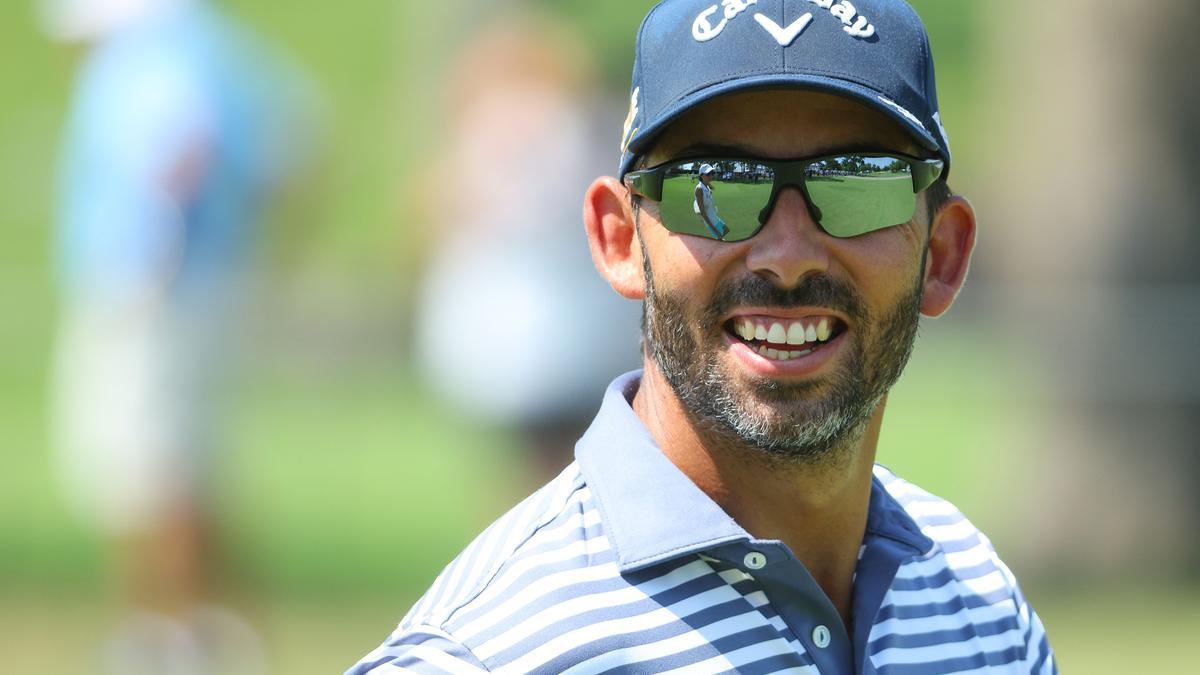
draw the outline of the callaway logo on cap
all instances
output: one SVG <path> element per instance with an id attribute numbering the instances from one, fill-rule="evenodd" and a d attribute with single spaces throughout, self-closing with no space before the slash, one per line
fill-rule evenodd
<path id="1" fill-rule="evenodd" d="M 630 107 L 623 129 L 618 177 L 624 177 L 635 159 L 668 123 L 692 107 L 726 93 L 772 87 L 793 87 L 823 91 L 851 98 L 894 118 L 924 147 L 946 162 L 945 176 L 950 164 L 949 144 L 938 113 L 933 63 L 925 28 L 914 10 L 903 0 L 665 0 L 654 7 L 643 21 L 637 40 Z"/>

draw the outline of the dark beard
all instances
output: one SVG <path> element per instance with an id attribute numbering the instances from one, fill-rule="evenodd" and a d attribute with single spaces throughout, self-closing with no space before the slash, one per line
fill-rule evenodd
<path id="1" fill-rule="evenodd" d="M 757 275 L 721 283 L 698 316 L 688 315 L 687 292 L 661 293 L 654 286 L 653 275 L 643 247 L 644 271 L 647 291 L 643 317 L 643 333 L 649 353 L 693 421 L 704 430 L 788 463 L 821 464 L 841 458 L 837 451 L 860 439 L 872 414 L 902 372 L 912 352 L 918 330 L 921 286 L 919 282 L 876 322 L 852 287 L 825 274 L 810 277 L 797 287 L 783 291 Z M 738 306 L 790 308 L 803 305 L 843 311 L 855 329 L 847 360 L 833 376 L 821 381 L 789 383 L 767 378 L 756 378 L 745 391 L 738 391 L 717 358 L 725 348 L 721 318 Z M 692 332 L 698 327 L 703 333 L 699 340 Z"/>

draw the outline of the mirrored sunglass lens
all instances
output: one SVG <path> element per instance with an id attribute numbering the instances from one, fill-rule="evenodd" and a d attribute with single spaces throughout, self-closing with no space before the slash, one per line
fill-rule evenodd
<path id="1" fill-rule="evenodd" d="M 916 203 L 911 168 L 907 162 L 893 157 L 878 157 L 853 155 L 826 159 L 810 164 L 806 171 L 805 183 L 812 203 L 817 213 L 821 227 L 829 234 L 838 237 L 851 237 L 907 222 L 913 217 Z"/>
<path id="2" fill-rule="evenodd" d="M 699 161 L 682 163 L 669 168 L 664 175 L 661 204 L 661 218 L 665 227 L 674 232 L 730 241 L 739 241 L 752 236 L 759 228 L 758 214 L 768 202 L 774 179 L 774 170 L 760 164 L 727 160 L 705 162 Z M 706 186 L 700 179 L 700 168 L 705 164 L 712 166 L 711 180 Z"/>

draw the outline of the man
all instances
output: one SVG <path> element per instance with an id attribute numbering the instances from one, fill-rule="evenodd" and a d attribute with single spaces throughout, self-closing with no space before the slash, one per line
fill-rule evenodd
<path id="1" fill-rule="evenodd" d="M 584 218 L 595 265 L 619 294 L 644 301 L 644 370 L 617 378 L 566 472 L 489 528 L 446 569 L 388 640 L 349 672 L 747 672 L 848 673 L 1057 672 L 1042 626 L 988 541 L 954 507 L 873 464 L 886 396 L 908 359 L 921 313 L 934 317 L 948 310 L 965 277 L 976 231 L 973 209 L 944 185 L 951 155 L 938 117 L 928 39 L 916 14 L 901 0 L 736 2 L 666 0 L 649 13 L 639 34 L 632 98 L 618 177 L 595 180 L 585 197 Z M 692 210 L 691 174 L 714 159 L 731 169 L 718 175 L 727 235 L 716 241 Z"/>

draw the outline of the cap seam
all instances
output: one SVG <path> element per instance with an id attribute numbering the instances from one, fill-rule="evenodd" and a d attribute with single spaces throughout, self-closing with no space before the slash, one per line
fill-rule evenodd
<path id="1" fill-rule="evenodd" d="M 922 84 L 924 89 L 922 93 L 924 99 L 928 100 L 930 79 L 931 48 L 926 35 L 922 40 L 923 44 L 922 53 L 922 71 L 924 75 Z"/>
<path id="2" fill-rule="evenodd" d="M 779 3 L 779 26 L 785 26 L 789 25 L 787 18 L 787 2 L 785 0 Z M 788 68 L 787 61 L 788 52 L 787 48 L 781 46 L 780 50 L 780 68 L 785 70 Z"/>
<path id="3" fill-rule="evenodd" d="M 654 14 L 665 4 L 666 0 L 662 0 L 654 5 L 643 19 L 638 29 L 635 41 L 635 52 L 632 77 L 631 93 L 639 89 L 643 78 L 643 62 L 642 55 L 643 35 Z M 623 134 L 621 140 L 623 148 L 618 164 L 618 173 L 623 175 L 625 172 L 626 156 L 631 156 L 630 165 L 636 154 L 633 150 L 636 138 L 640 130 L 637 126 L 633 126 L 628 133 L 628 138 Z M 636 117 L 646 118 L 642 111 L 635 111 L 634 125 L 637 121 Z M 649 93 L 648 91 L 643 97 L 643 105 Z"/>
<path id="4" fill-rule="evenodd" d="M 644 67 L 642 55 L 643 37 L 645 31 L 655 14 L 663 7 L 667 0 L 661 0 L 652 7 L 643 20 L 638 30 L 635 45 L 635 55 L 633 87 L 640 88 L 643 81 Z M 646 104 L 646 98 L 651 94 L 647 88 L 642 95 L 643 111 L 637 115 L 645 119 L 644 110 L 648 110 L 650 106 Z M 634 138 L 630 137 L 628 145 L 632 146 Z"/>

